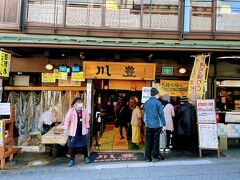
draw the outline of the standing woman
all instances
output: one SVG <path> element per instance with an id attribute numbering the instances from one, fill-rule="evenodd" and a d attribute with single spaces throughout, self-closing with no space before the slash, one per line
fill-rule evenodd
<path id="1" fill-rule="evenodd" d="M 80 97 L 76 97 L 73 102 L 72 104 L 72 108 L 68 111 L 65 117 L 64 127 L 65 131 L 68 135 L 68 140 L 67 144 L 68 148 L 68 153 L 70 156 L 70 160 L 68 164 L 69 167 L 72 167 L 75 163 L 75 156 L 81 153 L 84 154 L 84 159 L 85 163 L 90 163 L 91 161 L 88 156 L 87 151 L 87 142 L 86 135 L 88 134 L 89 122 L 90 118 L 88 113 L 86 109 L 83 106 L 83 102 L 81 98 Z"/>
<path id="2" fill-rule="evenodd" d="M 132 127 L 132 138 L 133 148 L 139 149 L 138 145 L 141 141 L 141 128 L 142 116 L 142 112 L 140 106 L 141 108 L 141 102 L 137 102 L 135 107 L 132 113 L 131 123 Z"/>
<path id="3" fill-rule="evenodd" d="M 162 99 L 163 101 L 162 103 L 164 107 L 163 106 L 164 115 L 166 123 L 166 131 L 167 139 L 166 148 L 169 149 L 170 142 L 172 133 L 173 133 L 174 129 L 173 121 L 173 117 L 175 116 L 174 108 L 172 104 L 170 102 L 170 96 L 166 94 L 165 94 Z"/>

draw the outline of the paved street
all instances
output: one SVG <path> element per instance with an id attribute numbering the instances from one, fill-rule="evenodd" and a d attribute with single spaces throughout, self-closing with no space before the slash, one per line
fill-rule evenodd
<path id="1" fill-rule="evenodd" d="M 0 179 L 14 180 L 21 179 L 27 180 L 28 179 L 73 179 L 93 180 L 100 179 L 135 179 L 152 180 L 159 179 L 190 180 L 201 179 L 208 180 L 212 180 L 216 179 L 221 180 L 236 180 L 240 179 L 240 159 L 238 158 L 231 159 L 231 158 L 226 159 L 224 158 L 219 159 L 215 158 L 204 159 L 200 159 L 196 159 L 186 160 L 167 160 L 156 163 L 138 162 L 130 162 L 106 163 L 102 164 L 98 163 L 94 163 L 87 165 L 80 163 L 73 167 L 69 168 L 64 164 L 56 166 L 50 166 L 41 168 L 27 169 L 19 171 L 1 171 Z"/>

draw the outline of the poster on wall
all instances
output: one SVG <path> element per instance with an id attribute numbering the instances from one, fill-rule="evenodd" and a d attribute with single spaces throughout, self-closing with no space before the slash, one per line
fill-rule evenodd
<path id="1" fill-rule="evenodd" d="M 83 72 L 72 72 L 71 75 L 71 81 L 85 81 L 84 74 Z"/>
<path id="2" fill-rule="evenodd" d="M 143 87 L 142 90 L 142 95 L 141 102 L 144 103 L 151 97 L 151 88 L 153 87 Z"/>
<path id="3" fill-rule="evenodd" d="M 55 80 L 56 79 L 67 80 L 68 74 L 67 72 L 59 72 L 59 70 L 58 69 L 54 69 Z"/>
<path id="4" fill-rule="evenodd" d="M 56 82 L 55 75 L 54 73 L 42 73 L 42 82 L 45 83 L 55 83 Z"/>
<path id="5" fill-rule="evenodd" d="M 11 114 L 10 109 L 10 103 L 0 103 L 0 115 L 10 115 Z"/>
<path id="6" fill-rule="evenodd" d="M 9 77 L 10 66 L 11 58 L 11 54 L 9 53 L 3 52 L 5 51 L 0 51 L 0 77 Z"/>
<path id="7" fill-rule="evenodd" d="M 197 100 L 197 115 L 198 123 L 216 123 L 216 119 L 215 104 L 213 99 L 210 99 L 206 100 Z"/>
<path id="8" fill-rule="evenodd" d="M 216 124 L 198 124 L 199 138 L 199 148 L 219 149 L 218 148 L 218 143 L 217 128 Z"/>

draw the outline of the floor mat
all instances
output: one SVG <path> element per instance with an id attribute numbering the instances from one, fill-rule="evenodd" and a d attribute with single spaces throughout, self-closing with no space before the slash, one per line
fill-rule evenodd
<path id="1" fill-rule="evenodd" d="M 142 144 L 137 146 L 140 148 L 138 148 L 134 147 L 132 143 L 132 141 L 128 141 L 128 144 L 129 150 L 144 150 L 144 145 Z"/>
<path id="2" fill-rule="evenodd" d="M 125 137 L 124 139 L 120 139 L 119 129 L 117 128 L 115 128 L 114 131 L 115 131 L 114 135 L 113 148 L 111 149 L 116 150 L 127 150 L 129 149 L 128 145 L 128 141 L 126 137 L 126 133 L 123 129 L 123 136 Z"/>
<path id="3" fill-rule="evenodd" d="M 111 150 L 113 148 L 114 136 L 114 129 L 107 131 L 105 134 L 105 131 L 103 135 L 100 139 L 99 141 L 100 147 L 99 145 L 99 150 Z"/>
<path id="4" fill-rule="evenodd" d="M 143 153 L 135 152 L 103 152 L 93 152 L 90 156 L 92 162 L 106 162 L 123 161 L 140 161 L 144 160 L 144 156 Z"/>

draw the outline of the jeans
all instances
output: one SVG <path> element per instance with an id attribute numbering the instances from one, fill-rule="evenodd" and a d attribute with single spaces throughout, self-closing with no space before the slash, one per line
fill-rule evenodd
<path id="1" fill-rule="evenodd" d="M 129 129 L 128 125 L 125 126 L 120 126 L 119 128 L 120 136 L 123 137 L 123 135 L 122 131 L 123 127 L 125 127 L 126 131 L 126 135 L 129 139 Z"/>
<path id="2" fill-rule="evenodd" d="M 145 153 L 145 159 L 147 160 L 151 160 L 152 158 L 154 159 L 158 159 L 159 155 L 159 139 L 160 133 L 162 129 L 162 127 L 158 128 L 150 128 L 146 127 L 146 136 Z"/>

